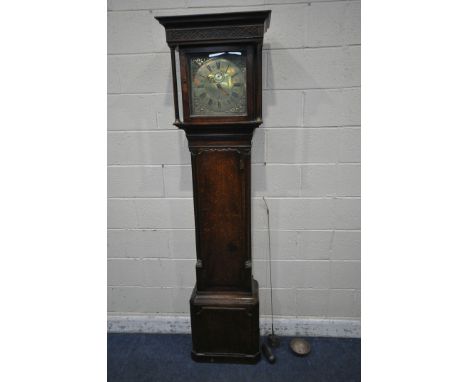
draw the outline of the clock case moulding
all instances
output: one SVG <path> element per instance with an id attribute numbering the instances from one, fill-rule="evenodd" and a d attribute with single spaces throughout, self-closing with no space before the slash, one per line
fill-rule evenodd
<path id="1" fill-rule="evenodd" d="M 260 358 L 259 308 L 258 282 L 252 278 L 251 236 L 251 144 L 253 132 L 262 122 L 262 53 L 263 37 L 269 25 L 271 11 L 261 11 L 197 15 L 154 17 L 166 28 L 166 40 L 170 48 L 171 56 L 175 117 L 174 125 L 185 131 L 191 154 L 197 259 L 196 264 L 196 282 L 190 301 L 192 336 L 192 358 L 197 361 L 210 362 L 235 362 L 256 363 Z M 240 116 L 191 116 L 189 103 L 191 74 L 188 67 L 190 54 L 194 52 L 221 52 L 229 50 L 246 51 L 246 90 L 247 114 Z M 177 77 L 176 49 L 179 54 L 180 66 L 181 92 L 179 96 Z M 179 97 L 182 101 L 183 120 L 181 120 L 179 110 Z"/>

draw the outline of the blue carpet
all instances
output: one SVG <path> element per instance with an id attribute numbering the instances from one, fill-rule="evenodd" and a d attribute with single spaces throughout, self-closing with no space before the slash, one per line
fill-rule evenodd
<path id="1" fill-rule="evenodd" d="M 360 381 L 360 339 L 342 338 L 308 338 L 313 350 L 308 356 L 303 358 L 293 355 L 289 349 L 289 343 L 290 337 L 281 337 L 281 346 L 273 350 L 277 359 L 275 364 L 269 364 L 264 357 L 256 365 L 195 363 L 190 357 L 191 347 L 191 335 L 144 334 L 108 334 L 108 382 L 175 382 L 182 381 L 205 382 L 247 382 L 251 381 L 260 382 L 264 381 L 275 382 L 285 381 L 292 382 L 349 382 Z"/>

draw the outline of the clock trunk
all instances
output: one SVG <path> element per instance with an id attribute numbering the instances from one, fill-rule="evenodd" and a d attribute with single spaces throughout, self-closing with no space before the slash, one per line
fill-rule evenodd
<path id="1" fill-rule="evenodd" d="M 193 180 L 195 186 L 194 201 L 196 211 L 196 234 L 198 250 L 197 273 L 197 285 L 199 291 L 220 290 L 238 290 L 251 291 L 250 218 L 250 147 L 235 146 L 234 142 L 215 145 L 205 142 L 201 144 L 191 145 Z"/>

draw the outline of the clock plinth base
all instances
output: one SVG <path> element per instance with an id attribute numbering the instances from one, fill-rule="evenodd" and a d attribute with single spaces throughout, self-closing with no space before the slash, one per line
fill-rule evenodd
<path id="1" fill-rule="evenodd" d="M 208 363 L 228 363 L 251 364 L 256 364 L 261 358 L 261 353 L 259 352 L 253 355 L 247 354 L 243 354 L 225 353 L 227 354 L 219 353 L 197 353 L 192 350 L 191 356 L 193 360 L 197 362 Z"/>
<path id="2" fill-rule="evenodd" d="M 192 359 L 199 362 L 248 363 L 257 363 L 260 359 L 259 303 L 257 281 L 252 279 L 253 288 L 251 293 L 231 291 L 205 292 L 198 291 L 196 285 L 190 300 L 192 339 L 193 348 L 192 353 Z"/>

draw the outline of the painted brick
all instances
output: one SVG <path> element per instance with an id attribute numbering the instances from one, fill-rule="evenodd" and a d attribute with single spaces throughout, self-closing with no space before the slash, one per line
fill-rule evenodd
<path id="1" fill-rule="evenodd" d="M 193 290 L 193 286 L 188 288 L 175 288 L 171 289 L 172 300 L 171 301 L 171 305 L 167 312 L 168 313 L 177 313 L 190 314 L 190 309 L 189 300 Z"/>
<path id="2" fill-rule="evenodd" d="M 361 46 L 349 46 L 347 47 L 343 47 L 344 63 L 344 82 L 349 85 L 344 85 L 344 87 L 359 86 L 361 85 L 361 63 L 360 59 L 361 55 Z"/>
<path id="3" fill-rule="evenodd" d="M 268 165 L 253 165 L 251 178 L 252 180 L 252 195 L 257 196 L 298 196 L 300 188 L 300 166 L 276 165 Z"/>
<path id="4" fill-rule="evenodd" d="M 321 288 L 325 289 L 330 287 L 330 266 L 328 261 L 273 261 L 272 272 L 273 286 L 281 288 Z"/>
<path id="5" fill-rule="evenodd" d="M 186 259 L 196 259 L 195 233 L 194 230 L 162 230 L 149 229 L 145 230 L 108 230 L 108 258 L 159 258 Z"/>
<path id="6" fill-rule="evenodd" d="M 360 156 L 361 149 L 360 138 L 360 128 L 346 128 L 341 131 L 340 143 L 339 152 L 339 162 L 354 162 L 359 163 L 361 159 Z"/>
<path id="7" fill-rule="evenodd" d="M 268 259 L 268 240 L 267 231 L 252 230 L 251 236 L 252 254 L 252 259 L 257 260 L 261 259 L 263 260 Z"/>
<path id="8" fill-rule="evenodd" d="M 272 261 L 272 280 L 273 288 L 308 288 L 325 289 L 330 287 L 330 266 L 329 261 L 294 261 L 282 260 L 282 261 Z M 258 281 L 261 288 L 265 288 L 269 287 L 269 274 L 268 261 L 264 260 L 254 260 L 253 272 L 254 276 Z"/>
<path id="9" fill-rule="evenodd" d="M 163 288 L 141 287 L 110 287 L 108 290 L 108 312 L 125 312 L 148 313 L 189 313 L 189 303 L 188 303 L 192 288 Z"/>
<path id="10" fill-rule="evenodd" d="M 108 0 L 108 10 L 130 10 L 153 9 L 178 8 L 185 7 L 187 0 Z"/>
<path id="11" fill-rule="evenodd" d="M 265 131 L 262 129 L 255 129 L 252 140 L 251 159 L 251 164 L 258 163 L 266 163 L 265 144 Z"/>
<path id="12" fill-rule="evenodd" d="M 126 287 L 110 287 L 108 290 L 108 312 L 126 312 L 149 313 L 162 313 L 168 310 L 171 296 L 165 289 L 159 288 Z"/>
<path id="13" fill-rule="evenodd" d="M 338 289 L 360 289 L 360 265 L 361 265 L 359 261 L 331 261 L 330 270 L 331 268 L 331 288 Z"/>
<path id="14" fill-rule="evenodd" d="M 149 230 L 109 230 L 107 238 L 108 254 L 108 258 L 166 258 L 170 256 L 170 249 L 167 231 Z"/>
<path id="15" fill-rule="evenodd" d="M 120 81 L 118 71 L 117 62 L 113 56 L 108 56 L 107 59 L 107 92 L 110 93 L 116 93 L 121 91 L 120 85 Z"/>
<path id="16" fill-rule="evenodd" d="M 328 88 L 351 87 L 360 85 L 360 47 L 331 47 L 333 48 L 309 49 L 284 49 L 270 52 L 268 59 L 267 76 L 268 76 L 267 85 L 268 89 L 305 89 Z"/>
<path id="17" fill-rule="evenodd" d="M 333 202 L 334 206 L 333 208 L 334 220 L 333 224 L 334 228 L 339 229 L 360 229 L 361 224 L 360 219 L 360 199 L 353 198 L 355 199 L 335 199 Z"/>
<path id="18" fill-rule="evenodd" d="M 177 129 L 173 126 L 174 116 L 172 92 L 167 94 L 119 95 L 108 95 L 107 111 L 108 119 L 108 130 L 144 130 L 167 129 Z"/>
<path id="19" fill-rule="evenodd" d="M 286 316 L 290 316 L 292 312 L 296 312 L 296 300 L 295 291 L 292 289 L 279 289 L 275 288 L 273 291 L 273 312 L 275 316 L 281 315 Z M 271 315 L 271 307 L 270 288 L 262 288 L 259 290 L 260 310 L 260 315 Z"/>
<path id="20" fill-rule="evenodd" d="M 336 166 L 337 168 L 336 196 L 361 196 L 361 168 L 360 164 L 340 164 Z"/>
<path id="21" fill-rule="evenodd" d="M 171 197 L 193 197 L 192 178 L 192 173 L 190 165 L 184 166 L 174 166 L 164 166 L 164 184 L 165 188 L 166 196 Z"/>
<path id="22" fill-rule="evenodd" d="M 319 229 L 330 229 L 333 225 L 333 200 L 329 199 L 305 199 L 295 198 L 293 199 L 268 199 L 270 213 L 271 229 L 289 230 L 300 229 L 310 230 Z"/>
<path id="23" fill-rule="evenodd" d="M 297 315 L 304 316 L 309 316 L 326 317 L 328 313 L 329 290 L 300 289 L 296 290 Z"/>
<path id="24" fill-rule="evenodd" d="M 193 204 L 191 199 L 112 199 L 108 201 L 108 224 L 109 228 L 172 228 L 194 228 Z"/>
<path id="25" fill-rule="evenodd" d="M 348 44 L 361 44 L 361 1 L 352 1 L 347 4 L 345 15 L 344 33 L 344 42 Z"/>
<path id="26" fill-rule="evenodd" d="M 173 103 L 172 93 L 168 94 L 158 94 L 154 95 L 156 113 L 157 121 L 157 125 L 159 129 L 177 129 L 177 127 L 173 125 L 175 118 Z"/>
<path id="27" fill-rule="evenodd" d="M 347 126 L 360 124 L 360 88 L 350 88 L 352 89 L 318 90 L 309 90 L 305 91 L 304 109 L 304 125 L 313 127 L 328 126 Z"/>
<path id="28" fill-rule="evenodd" d="M 357 291 L 356 292 L 355 305 L 355 309 L 356 317 L 361 317 L 361 291 L 359 290 Z"/>
<path id="29" fill-rule="evenodd" d="M 195 232 L 192 228 L 191 230 L 174 230 L 166 231 L 168 235 L 169 245 L 171 256 L 171 258 L 176 259 L 196 259 L 196 251 Z"/>
<path id="30" fill-rule="evenodd" d="M 254 258 L 253 257 L 252 271 L 253 277 L 258 281 L 259 287 L 260 288 L 269 288 L 270 285 L 269 280 L 269 273 L 268 262 L 264 260 L 258 260 Z M 278 287 L 278 286 L 274 281 L 273 283 L 273 287 Z"/>
<path id="31" fill-rule="evenodd" d="M 287 127 L 302 126 L 303 100 L 303 92 L 296 90 L 269 90 L 263 92 L 263 115 L 264 127 Z"/>
<path id="32" fill-rule="evenodd" d="M 164 195 L 163 178 L 162 169 L 160 166 L 152 167 L 118 166 L 120 167 L 108 167 L 108 197 L 160 197 Z"/>
<path id="33" fill-rule="evenodd" d="M 328 164 L 326 165 L 314 164 L 312 165 L 305 165 L 301 167 L 301 196 L 315 196 L 319 197 L 334 196 L 360 196 L 360 164 L 342 164 L 336 165 Z"/>
<path id="34" fill-rule="evenodd" d="M 269 129 L 267 140 L 267 159 L 269 163 L 323 163 L 336 162 L 338 155 L 341 135 L 340 129 L 330 128 L 318 128 L 316 129 Z"/>
<path id="35" fill-rule="evenodd" d="M 334 196 L 336 192 L 337 174 L 337 169 L 335 164 L 314 164 L 312 165 L 307 165 L 301 166 L 301 196 L 314 196 L 319 197 Z"/>
<path id="36" fill-rule="evenodd" d="M 108 230 L 108 258 L 161 258 L 184 259 L 196 259 L 195 233 L 193 229 L 183 230 L 167 230 L 145 229 L 134 229 L 130 230 Z"/>
<path id="37" fill-rule="evenodd" d="M 188 145 L 184 131 L 175 131 L 139 132 L 108 132 L 108 163 L 112 165 L 120 164 L 123 165 L 133 165 L 172 164 L 190 164 L 190 154 L 188 149 Z"/>
<path id="38" fill-rule="evenodd" d="M 295 231 L 271 231 L 271 255 L 272 259 L 277 260 L 295 259 L 299 257 L 299 234 Z M 269 259 L 268 250 L 268 231 L 258 231 L 256 230 L 252 232 L 252 255 L 254 259 Z"/>
<path id="39" fill-rule="evenodd" d="M 122 260 L 118 261 L 113 259 L 107 261 L 107 279 L 108 285 L 113 286 L 141 286 L 145 285 L 144 273 L 139 260 Z"/>
<path id="40" fill-rule="evenodd" d="M 216 6 L 225 7 L 229 7 L 234 5 L 239 6 L 243 6 L 260 5 L 264 3 L 264 0 L 234 0 L 236 1 L 228 0 L 188 0 L 188 7 L 218 7 Z"/>
<path id="41" fill-rule="evenodd" d="M 330 266 L 328 261 L 272 261 L 272 282 L 274 288 L 321 288 L 325 289 L 330 287 Z M 269 280 L 268 261 L 264 260 L 254 260 L 254 275 L 258 280 L 260 287 L 269 287 Z"/>
<path id="42" fill-rule="evenodd" d="M 360 318 L 360 313 L 358 307 L 358 299 L 359 297 L 357 291 L 351 290 L 330 290 L 329 301 L 329 317 L 336 318 L 348 317 L 351 318 Z"/>
<path id="43" fill-rule="evenodd" d="M 287 0 L 287 3 L 309 3 L 327 1 L 338 1 L 336 0 Z M 265 4 L 281 4 L 285 2 L 285 0 L 265 0 Z"/>
<path id="44" fill-rule="evenodd" d="M 288 5 L 286 6 L 281 6 L 269 7 L 272 9 L 270 26 L 264 38 L 264 45 L 265 49 L 294 48 L 303 47 L 305 44 L 306 23 L 307 11 L 307 6 L 301 5 Z"/>
<path id="45" fill-rule="evenodd" d="M 300 231 L 298 234 L 299 254 L 298 259 L 307 260 L 328 260 L 330 257 L 330 251 L 332 244 L 332 238 L 333 236 L 332 231 Z"/>
<path id="46" fill-rule="evenodd" d="M 308 8 L 308 14 L 306 46 L 316 47 L 321 46 L 329 46 L 351 44 L 360 44 L 360 2 L 335 2 L 330 3 L 311 4 Z"/>
<path id="47" fill-rule="evenodd" d="M 171 276 L 172 276 L 174 281 L 173 284 L 176 287 L 182 287 L 193 288 L 195 284 L 195 259 L 186 259 L 182 260 L 168 260 L 164 261 L 171 264 L 168 265 L 168 269 L 174 270 Z"/>
<path id="48" fill-rule="evenodd" d="M 360 238 L 361 234 L 360 231 L 335 231 L 333 239 L 331 259 L 336 260 L 360 260 L 361 248 L 361 243 Z"/>
<path id="49" fill-rule="evenodd" d="M 134 259 L 110 259 L 108 262 L 108 284 L 111 286 L 133 286 L 156 287 L 193 287 L 195 283 L 195 260 L 149 259 L 138 260 Z"/>
<path id="50" fill-rule="evenodd" d="M 170 55 L 169 53 L 156 53 L 152 54 L 124 55 L 114 55 L 108 57 L 108 93 L 147 93 L 151 92 L 162 93 L 170 93 L 172 90 L 172 81 Z"/>
<path id="51" fill-rule="evenodd" d="M 252 222 L 251 220 L 252 229 L 256 230 L 260 229 L 264 230 L 267 229 L 267 214 L 265 205 L 263 200 L 258 198 L 254 198 L 251 202 L 251 208 Z"/>
<path id="52" fill-rule="evenodd" d="M 306 46 L 313 47 L 326 46 L 343 45 L 345 37 L 344 32 L 345 14 L 346 4 L 342 2 L 337 3 L 327 3 L 313 4 L 307 8 L 308 15 Z"/>
<path id="53" fill-rule="evenodd" d="M 128 12 L 109 12 L 107 21 L 108 23 L 108 53 L 113 54 L 128 53 L 170 52 L 166 42 L 164 27 L 155 20 L 152 12 L 146 11 L 130 11 Z"/>
<path id="54" fill-rule="evenodd" d="M 108 95 L 107 110 L 108 130 L 152 130 L 158 128 L 157 119 L 157 109 L 155 106 L 155 95 Z"/>

